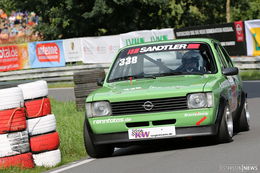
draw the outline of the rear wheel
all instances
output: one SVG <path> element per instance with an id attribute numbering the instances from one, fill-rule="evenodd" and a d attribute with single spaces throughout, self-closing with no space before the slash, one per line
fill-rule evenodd
<path id="1" fill-rule="evenodd" d="M 217 136 L 216 137 L 217 142 L 223 143 L 230 142 L 232 141 L 233 133 L 233 121 L 232 114 L 228 105 L 227 104 L 224 108 L 220 124 Z"/>
<path id="2" fill-rule="evenodd" d="M 99 158 L 108 157 L 112 155 L 114 151 L 114 147 L 110 145 L 95 145 L 92 140 L 86 124 L 86 121 L 84 124 L 84 137 L 85 147 L 86 151 L 90 157 L 97 158 Z"/>
<path id="3" fill-rule="evenodd" d="M 250 114 L 248 110 L 248 106 L 247 101 L 245 101 L 243 111 L 242 109 L 241 115 L 239 121 L 239 131 L 248 131 L 250 128 Z"/>

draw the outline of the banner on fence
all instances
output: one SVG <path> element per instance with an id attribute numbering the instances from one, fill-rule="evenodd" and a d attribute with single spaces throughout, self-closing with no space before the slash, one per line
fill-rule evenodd
<path id="1" fill-rule="evenodd" d="M 119 35 L 116 35 L 112 36 L 93 37 L 89 37 L 81 38 L 82 51 L 83 51 L 82 61 L 85 63 L 111 63 L 119 48 L 120 47 L 119 42 L 120 38 Z"/>
<path id="2" fill-rule="evenodd" d="M 176 38 L 212 38 L 217 40 L 221 42 L 221 45 L 225 47 L 229 54 L 233 56 L 243 55 L 247 55 L 247 51 L 246 44 L 244 24 L 243 21 L 236 21 L 238 22 L 231 23 L 221 24 L 202 26 L 190 27 L 188 28 L 174 29 L 174 33 Z"/>
<path id="3" fill-rule="evenodd" d="M 256 20 L 253 20 L 245 21 L 246 35 L 247 51 L 247 55 L 250 56 L 260 56 L 260 19 Z"/>
<path id="4" fill-rule="evenodd" d="M 27 44 L 19 44 L 17 45 L 1 46 L 0 49 L 0 71 L 6 71 L 17 70 L 22 69 L 29 68 L 29 63 L 28 48 Z"/>
<path id="5" fill-rule="evenodd" d="M 29 50 L 30 64 L 31 68 L 51 67 L 58 67 L 65 66 L 65 62 L 64 53 L 63 47 L 62 40 L 56 40 L 58 41 L 53 41 L 35 42 L 29 43 Z"/>
<path id="6" fill-rule="evenodd" d="M 150 30 L 136 31 L 123 34 L 120 34 L 120 47 L 124 47 L 125 46 L 138 44 L 147 42 L 158 41 L 169 40 L 174 39 L 174 36 L 173 29 L 169 28 L 165 29 L 155 30 Z"/>
<path id="7" fill-rule="evenodd" d="M 82 49 L 81 42 L 80 38 L 76 38 L 74 39 L 67 39 L 63 40 L 64 55 L 66 63 L 67 62 L 73 62 L 82 61 L 82 52 L 81 47 Z"/>

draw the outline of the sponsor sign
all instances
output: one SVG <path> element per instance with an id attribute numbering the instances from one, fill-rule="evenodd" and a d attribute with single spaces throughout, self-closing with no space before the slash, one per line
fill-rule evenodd
<path id="1" fill-rule="evenodd" d="M 93 120 L 93 124 L 109 124 L 120 123 L 132 121 L 132 119 L 130 118 L 112 118 L 110 119 L 97 120 Z"/>
<path id="2" fill-rule="evenodd" d="M 20 45 L 16 45 L 4 46 L 0 47 L 0 71 L 4 71 L 17 70 L 26 68 L 30 68 L 29 67 L 27 44 L 18 44 Z"/>
<path id="3" fill-rule="evenodd" d="M 113 36 L 91 37 L 88 37 L 80 38 L 81 42 L 82 50 L 82 61 L 85 63 L 111 63 L 116 54 L 119 49 L 120 46 L 119 43 L 120 38 L 119 35 L 115 35 Z"/>
<path id="4" fill-rule="evenodd" d="M 246 39 L 247 49 L 247 55 L 250 56 L 259 56 L 260 54 L 260 19 L 256 20 L 253 20 L 245 21 Z"/>
<path id="5" fill-rule="evenodd" d="M 120 34 L 120 47 L 121 47 L 138 44 L 148 42 L 157 41 L 170 40 L 174 39 L 173 29 L 169 28 L 165 29 L 155 30 L 147 30 L 131 32 L 123 34 Z"/>
<path id="6" fill-rule="evenodd" d="M 29 43 L 29 52 L 30 62 L 31 68 L 52 67 L 58 67 L 65 66 L 64 52 L 63 49 L 62 41 L 60 40 L 56 41 L 52 41 L 40 42 L 35 42 Z"/>
<path id="7" fill-rule="evenodd" d="M 143 139 L 156 138 L 160 138 L 174 136 L 176 135 L 175 126 L 167 126 L 165 127 L 157 127 L 151 128 L 133 129 L 129 129 L 128 132 L 129 139 Z"/>
<path id="8" fill-rule="evenodd" d="M 81 40 L 78 38 L 76 39 L 67 39 L 63 40 L 63 44 L 65 60 L 67 62 L 75 62 L 82 61 L 82 53 L 81 48 L 82 48 L 81 44 Z"/>
<path id="9" fill-rule="evenodd" d="M 177 29 L 174 29 L 174 33 L 176 38 L 212 38 L 217 40 L 221 42 L 221 45 L 225 47 L 225 48 L 231 56 L 246 55 L 247 55 L 246 43 L 245 38 L 245 32 L 244 25 L 242 21 L 238 21 L 238 22 L 222 24 L 214 25 L 200 26 Z"/>

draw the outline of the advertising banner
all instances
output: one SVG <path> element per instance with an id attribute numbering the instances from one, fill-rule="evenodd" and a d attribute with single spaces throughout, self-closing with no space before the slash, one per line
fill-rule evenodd
<path id="1" fill-rule="evenodd" d="M 124 47 L 125 46 L 138 44 L 147 42 L 158 41 L 169 40 L 174 39 L 174 36 L 173 29 L 169 28 L 165 29 L 155 30 L 150 30 L 136 31 L 123 34 L 120 34 L 120 47 Z"/>
<path id="2" fill-rule="evenodd" d="M 236 56 L 247 55 L 246 41 L 245 36 L 245 32 L 244 25 L 243 21 L 236 21 L 238 22 L 231 23 L 221 24 L 202 26 L 190 27 L 188 28 L 174 29 L 174 33 L 176 38 L 212 38 L 217 40 L 221 42 L 221 45 L 225 47 L 225 48 L 231 56 Z"/>
<path id="3" fill-rule="evenodd" d="M 0 49 L 0 71 L 6 71 L 17 70 L 22 69 L 29 68 L 29 62 L 28 49 L 27 44 L 20 44 L 18 45 L 1 46 Z"/>
<path id="4" fill-rule="evenodd" d="M 82 61 L 85 63 L 111 63 L 119 48 L 120 47 L 119 42 L 120 38 L 119 35 L 116 35 L 112 36 L 93 37 L 89 37 L 81 38 L 82 52 L 83 52 Z"/>
<path id="5" fill-rule="evenodd" d="M 62 40 L 55 40 L 57 41 L 53 41 L 35 42 L 29 43 L 29 50 L 30 64 L 31 68 L 53 67 L 58 67 L 65 66 L 65 62 L 64 53 L 63 47 Z"/>
<path id="6" fill-rule="evenodd" d="M 65 62 L 73 62 L 82 61 L 82 55 L 83 57 L 81 49 L 82 45 L 81 47 L 81 42 L 80 38 L 76 38 L 74 39 L 67 39 L 63 40 L 63 45 L 65 60 Z"/>
<path id="7" fill-rule="evenodd" d="M 246 35 L 247 53 L 248 56 L 260 56 L 260 19 L 256 20 L 253 20 L 245 21 Z"/>

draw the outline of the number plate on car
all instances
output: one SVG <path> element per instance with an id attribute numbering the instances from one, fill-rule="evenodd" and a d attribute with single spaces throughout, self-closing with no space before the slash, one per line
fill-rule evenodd
<path id="1" fill-rule="evenodd" d="M 143 139 L 156 138 L 160 138 L 174 136 L 176 135 L 175 126 L 169 126 L 165 127 L 161 127 L 147 128 L 129 129 L 128 132 L 129 139 Z"/>

